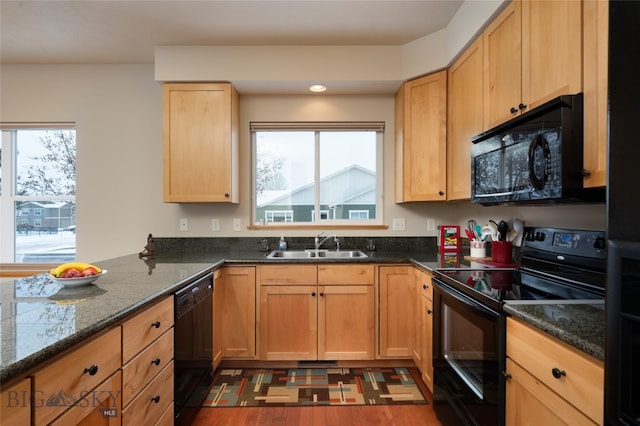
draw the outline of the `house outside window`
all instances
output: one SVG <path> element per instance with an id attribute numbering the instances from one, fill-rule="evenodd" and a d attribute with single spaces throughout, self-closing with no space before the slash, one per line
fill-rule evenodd
<path id="1" fill-rule="evenodd" d="M 253 158 L 253 223 L 268 225 L 287 223 L 291 224 L 362 225 L 382 225 L 382 190 L 383 186 L 382 155 L 384 123 L 378 122 L 355 123 L 351 122 L 268 122 L 251 122 L 251 131 Z M 290 220 L 269 220 L 276 211 L 291 212 Z M 355 215 L 351 211 L 363 212 Z"/>
<path id="2" fill-rule="evenodd" d="M 0 124 L 1 135 L 0 164 L 0 209 L 3 219 L 0 225 L 1 263 L 55 263 L 75 260 L 75 242 L 76 206 L 75 201 L 76 179 L 75 172 L 76 154 L 75 130 L 72 124 L 21 126 Z"/>

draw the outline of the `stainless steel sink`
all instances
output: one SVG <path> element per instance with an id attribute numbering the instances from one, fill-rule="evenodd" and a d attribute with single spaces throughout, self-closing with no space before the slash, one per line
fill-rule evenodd
<path id="1" fill-rule="evenodd" d="M 313 249 L 309 249 L 305 250 L 289 250 L 285 251 L 275 250 L 268 254 L 266 258 L 273 259 L 333 259 L 356 258 L 366 258 L 369 256 L 360 250 L 331 250 L 321 249 L 317 250 Z"/>

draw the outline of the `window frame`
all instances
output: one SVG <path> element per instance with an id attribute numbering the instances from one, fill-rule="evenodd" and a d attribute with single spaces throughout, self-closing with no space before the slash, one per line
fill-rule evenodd
<path id="1" fill-rule="evenodd" d="M 21 276 L 23 271 L 39 271 L 43 267 L 48 267 L 52 263 L 44 262 L 15 262 L 16 236 L 16 220 L 23 215 L 23 210 L 18 216 L 15 207 L 17 202 L 41 201 L 64 202 L 76 202 L 76 195 L 70 196 L 19 196 L 15 194 L 16 177 L 15 172 L 17 158 L 16 148 L 17 144 L 16 135 L 19 130 L 49 130 L 53 131 L 62 130 L 73 130 L 77 132 L 76 123 L 63 122 L 57 123 L 0 123 L 0 143 L 3 161 L 0 173 L 0 192 L 0 215 L 3 219 L 0 224 L 0 235 L 11 235 L 11 238 L 0 238 L 0 264 L 3 270 L 9 269 L 12 276 Z M 26 209 L 25 217 L 30 215 L 30 209 Z M 41 210 L 39 217 L 44 217 Z"/>
<path id="2" fill-rule="evenodd" d="M 376 121 L 366 122 L 266 122 L 251 121 L 250 126 L 251 156 L 251 224 L 247 229 L 306 229 L 385 229 L 389 228 L 384 223 L 383 213 L 384 209 L 384 147 L 385 123 Z M 256 133 L 263 131 L 315 131 L 317 141 L 319 132 L 338 131 L 359 131 L 376 131 L 376 172 L 375 219 L 358 220 L 340 219 L 322 219 L 317 222 L 269 222 L 257 216 L 256 168 L 257 164 L 257 142 Z M 311 214 L 319 208 L 319 200 L 317 194 L 319 177 L 316 172 L 316 201 Z M 316 147 L 313 156 L 316 167 L 319 161 L 319 154 Z"/>

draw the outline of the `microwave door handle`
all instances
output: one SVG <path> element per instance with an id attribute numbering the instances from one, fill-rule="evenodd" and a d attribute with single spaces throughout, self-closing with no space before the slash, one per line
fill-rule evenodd
<path id="1" fill-rule="evenodd" d="M 544 183 L 545 178 L 543 169 L 543 175 L 539 179 L 535 172 L 535 165 L 534 161 L 536 149 L 539 147 L 543 149 L 544 157 L 545 164 L 550 153 L 548 145 L 546 141 L 542 135 L 536 135 L 530 144 L 528 157 L 529 173 L 530 182 L 534 189 L 539 190 L 543 190 L 545 181 Z"/>

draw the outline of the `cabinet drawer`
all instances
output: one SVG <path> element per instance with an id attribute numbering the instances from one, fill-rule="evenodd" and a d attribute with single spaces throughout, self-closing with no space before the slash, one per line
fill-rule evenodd
<path id="1" fill-rule="evenodd" d="M 318 285 L 330 285 L 353 284 L 374 285 L 375 268 L 373 264 L 330 264 L 326 265 L 318 265 Z"/>
<path id="2" fill-rule="evenodd" d="M 166 333 L 135 357 L 123 367 L 123 406 L 126 407 L 142 388 L 148 384 L 150 380 L 158 374 L 172 359 L 174 339 L 174 329 L 170 328 Z"/>
<path id="3" fill-rule="evenodd" d="M 87 343 L 83 343 L 42 369 L 36 372 L 33 377 L 33 386 L 36 391 L 34 395 L 34 418 L 35 424 L 47 424 L 64 411 L 67 407 L 61 399 L 66 398 L 80 399 L 81 395 L 94 388 L 121 367 L 121 329 L 117 327 Z"/>
<path id="4" fill-rule="evenodd" d="M 602 363 L 562 342 L 519 321 L 512 318 L 507 318 L 507 356 L 517 363 L 543 383 L 580 410 L 599 423 L 603 421 L 604 385 L 604 373 Z M 554 369 L 565 373 L 558 378 L 554 377 Z"/>
<path id="5" fill-rule="evenodd" d="M 108 379 L 90 392 L 84 400 L 80 400 L 77 404 L 68 408 L 63 414 L 50 424 L 50 426 L 72 426 L 85 425 L 98 426 L 102 425 L 107 426 L 119 426 L 121 423 L 121 372 L 117 371 Z"/>
<path id="6" fill-rule="evenodd" d="M 289 285 L 294 284 L 309 285 L 313 285 L 317 284 L 317 265 L 267 265 L 258 267 L 258 283 L 262 285 Z"/>
<path id="7" fill-rule="evenodd" d="M 416 279 L 418 280 L 419 284 L 422 289 L 422 295 L 433 301 L 433 287 L 431 279 L 432 279 L 432 274 L 421 270 L 416 269 Z"/>
<path id="8" fill-rule="evenodd" d="M 153 424 L 162 416 L 168 406 L 173 402 L 174 380 L 173 362 L 170 362 L 138 395 L 123 411 L 122 418 L 122 426 Z"/>
<path id="9" fill-rule="evenodd" d="M 122 325 L 122 360 L 123 364 L 129 362 L 134 356 L 173 326 L 174 320 L 174 302 L 173 297 L 169 297 L 144 311 L 138 314 L 133 318 Z"/>

